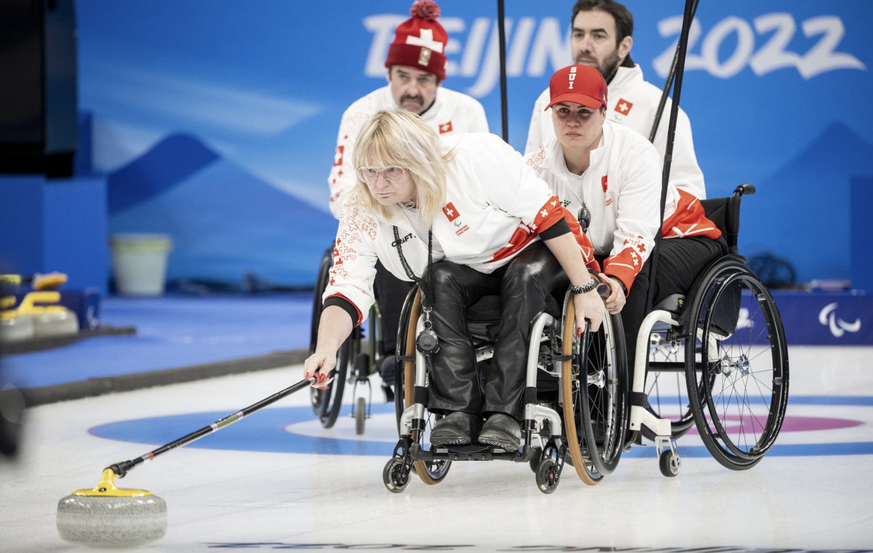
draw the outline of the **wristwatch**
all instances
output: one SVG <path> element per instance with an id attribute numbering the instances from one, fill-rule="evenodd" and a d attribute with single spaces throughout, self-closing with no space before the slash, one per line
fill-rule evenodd
<path id="1" fill-rule="evenodd" d="M 584 294 L 593 290 L 597 287 L 598 283 L 597 280 L 592 278 L 587 284 L 579 286 L 570 286 L 569 291 L 574 295 Z"/>

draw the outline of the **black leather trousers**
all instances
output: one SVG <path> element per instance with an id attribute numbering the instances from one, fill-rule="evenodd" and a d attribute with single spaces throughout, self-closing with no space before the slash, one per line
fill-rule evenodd
<path id="1" fill-rule="evenodd" d="M 555 311 L 556 304 L 551 292 L 556 291 L 562 298 L 569 282 L 558 261 L 542 242 L 535 242 L 505 266 L 491 274 L 484 274 L 468 267 L 445 261 L 435 263 L 426 278 L 425 286 L 430 286 L 434 300 L 431 321 L 439 338 L 440 350 L 432 356 L 432 372 L 429 390 L 428 410 L 444 413 L 458 411 L 485 416 L 495 413 L 504 413 L 520 420 L 523 412 L 523 396 L 528 346 L 533 319 L 543 311 Z M 491 363 L 483 364 L 484 394 L 480 388 L 480 379 L 472 341 L 466 326 L 466 310 L 484 296 L 501 295 L 502 319 Z"/>

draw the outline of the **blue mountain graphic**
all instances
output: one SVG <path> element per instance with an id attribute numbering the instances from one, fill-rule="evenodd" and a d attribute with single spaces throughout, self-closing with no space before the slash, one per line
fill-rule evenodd
<path id="1" fill-rule="evenodd" d="M 740 252 L 746 256 L 768 250 L 786 258 L 794 264 L 801 282 L 807 282 L 813 279 L 849 279 L 851 274 L 850 255 L 850 178 L 854 176 L 873 175 L 873 147 L 841 122 L 828 126 L 803 150 L 773 175 L 756 184 L 757 194 L 743 200 L 741 230 L 739 238 Z"/>
<path id="2" fill-rule="evenodd" d="M 218 155 L 193 136 L 182 133 L 169 135 L 140 157 L 108 175 L 107 179 L 109 212 L 113 213 L 133 206 L 167 191 L 186 178 L 219 159 Z"/>
<path id="3" fill-rule="evenodd" d="M 303 286 L 312 285 L 320 257 L 335 237 L 338 222 L 328 213 L 317 209 L 293 196 L 279 190 L 226 159 L 213 162 L 159 194 L 109 215 L 110 232 L 163 233 L 172 236 L 173 248 L 168 260 L 168 279 L 200 279 L 240 283 L 248 272 L 275 284 Z"/>

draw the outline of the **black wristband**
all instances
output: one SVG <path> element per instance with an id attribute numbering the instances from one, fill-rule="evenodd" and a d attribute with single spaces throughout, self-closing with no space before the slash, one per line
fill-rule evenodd
<path id="1" fill-rule="evenodd" d="M 593 290 L 597 287 L 598 283 L 595 279 L 591 278 L 587 284 L 579 286 L 570 286 L 569 291 L 574 295 L 584 294 Z"/>

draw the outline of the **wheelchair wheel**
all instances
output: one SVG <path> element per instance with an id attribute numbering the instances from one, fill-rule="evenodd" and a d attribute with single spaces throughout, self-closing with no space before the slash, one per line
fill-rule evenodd
<path id="1" fill-rule="evenodd" d="M 650 335 L 649 348 L 649 367 L 646 377 L 645 390 L 648 400 L 647 410 L 659 418 L 671 419 L 671 435 L 675 440 L 686 434 L 694 425 L 694 419 L 686 387 L 685 368 L 661 369 L 669 364 L 675 367 L 684 366 L 684 344 L 677 341 L 667 341 L 665 331 L 654 330 Z M 650 440 L 656 439 L 654 433 L 646 426 L 642 426 L 641 430 L 644 437 Z"/>
<path id="2" fill-rule="evenodd" d="M 740 258 L 729 256 L 714 265 L 705 275 L 691 306 L 688 330 L 697 336 L 686 340 L 686 377 L 694 419 L 702 440 L 713 457 L 724 466 L 733 470 L 746 470 L 759 463 L 779 434 L 785 416 L 789 382 L 787 345 L 780 315 L 770 293 Z"/>
<path id="3" fill-rule="evenodd" d="M 562 361 L 561 389 L 564 415 L 564 428 L 573 465 L 579 477 L 588 485 L 595 485 L 615 469 L 621 457 L 628 415 L 627 400 L 626 355 L 622 323 L 619 316 L 606 315 L 597 333 L 586 331 L 581 338 L 576 337 L 576 319 L 572 296 L 568 294 L 565 300 L 562 345 L 562 354 L 566 359 L 573 355 L 575 359 Z"/>
<path id="4" fill-rule="evenodd" d="M 395 373 L 395 410 L 398 430 L 400 434 L 400 419 L 406 407 L 414 403 L 415 362 L 406 360 L 415 358 L 416 348 L 416 324 L 421 313 L 421 295 L 417 286 L 412 288 L 408 294 L 403 306 L 398 327 L 397 351 L 398 358 Z M 414 470 L 425 484 L 432 485 L 440 483 L 446 476 L 451 466 L 451 460 L 438 460 L 430 462 L 415 461 L 413 465 Z M 427 420 L 425 430 L 421 436 L 417 430 L 413 432 L 412 441 L 424 444 L 429 443 L 429 435 L 435 423 L 441 416 L 427 411 Z M 406 359 L 399 357 L 402 351 Z"/>
<path id="5" fill-rule="evenodd" d="M 343 344 L 340 348 L 337 355 L 336 375 L 325 390 L 310 387 L 310 397 L 313 411 L 325 428 L 331 428 L 335 423 L 341 407 L 342 397 L 349 366 L 353 361 L 352 349 L 355 333 L 360 331 L 356 328 L 352 334 Z M 321 315 L 323 310 L 322 295 L 329 282 L 329 273 L 332 263 L 333 244 L 322 256 L 317 275 L 316 285 L 314 291 L 309 353 L 314 354 L 317 343 L 318 328 Z"/>
<path id="6" fill-rule="evenodd" d="M 328 385 L 326 389 L 311 388 L 311 401 L 315 412 L 324 428 L 331 428 L 335 423 L 341 408 L 344 389 L 350 365 L 352 364 L 354 342 L 358 339 L 356 335 L 359 329 L 354 329 L 352 334 L 342 345 L 337 353 L 336 375 Z"/>

